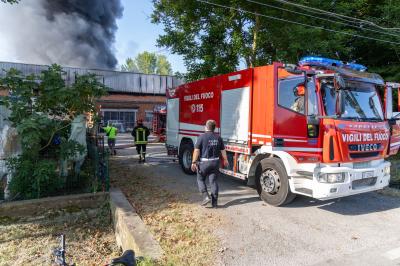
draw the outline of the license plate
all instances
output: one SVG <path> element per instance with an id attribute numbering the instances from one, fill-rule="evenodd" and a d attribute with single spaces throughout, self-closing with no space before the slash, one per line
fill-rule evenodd
<path id="1" fill-rule="evenodd" d="M 362 174 L 362 178 L 365 179 L 366 178 L 370 178 L 374 177 L 374 171 L 366 171 L 368 172 L 363 172 Z"/>

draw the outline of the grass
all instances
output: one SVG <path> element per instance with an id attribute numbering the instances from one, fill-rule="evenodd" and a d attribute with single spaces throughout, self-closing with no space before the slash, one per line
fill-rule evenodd
<path id="1" fill-rule="evenodd" d="M 217 218 L 212 215 L 199 210 L 198 206 L 191 203 L 181 195 L 173 194 L 166 190 L 152 183 L 150 177 L 145 177 L 144 174 L 140 174 L 140 169 L 134 167 L 116 159 L 111 161 L 111 167 L 110 172 L 112 185 L 118 187 L 122 190 L 150 230 L 158 241 L 165 252 L 164 258 L 160 261 L 156 262 L 148 262 L 142 265 L 211 265 L 214 254 L 217 244 L 217 240 L 211 233 L 209 226 L 217 222 Z"/>
<path id="2" fill-rule="evenodd" d="M 78 265 L 103 265 L 111 260 L 111 258 L 119 256 L 119 250 L 115 242 L 115 237 L 111 227 L 110 215 L 108 205 L 102 208 L 86 210 L 76 209 L 61 210 L 54 212 L 49 212 L 39 217 L 29 217 L 17 220 L 6 217 L 0 218 L 0 265 L 52 265 L 53 258 L 52 253 L 53 249 L 59 245 L 59 240 L 57 234 L 64 233 L 66 237 L 66 243 L 67 263 L 75 263 Z"/>

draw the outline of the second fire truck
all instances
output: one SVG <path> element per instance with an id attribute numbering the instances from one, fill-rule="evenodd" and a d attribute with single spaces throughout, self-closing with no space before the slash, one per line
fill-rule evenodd
<path id="1" fill-rule="evenodd" d="M 322 200 L 331 199 L 381 189 L 389 184 L 390 176 L 390 164 L 385 158 L 398 152 L 400 145 L 400 132 L 396 120 L 392 118 L 392 89 L 395 85 L 386 85 L 379 75 L 366 72 L 366 68 L 357 64 L 346 64 L 341 61 L 317 57 L 306 57 L 301 60 L 297 66 L 278 63 L 266 66 L 252 68 L 185 84 L 168 91 L 167 110 L 167 147 L 169 155 L 177 155 L 184 172 L 193 174 L 190 168 L 194 144 L 197 138 L 204 130 L 205 121 L 213 118 L 217 123 L 217 131 L 224 141 L 230 164 L 229 168 L 220 168 L 221 172 L 247 181 L 248 185 L 255 186 L 261 198 L 269 204 L 276 206 L 284 205 L 292 201 L 297 193 Z"/>

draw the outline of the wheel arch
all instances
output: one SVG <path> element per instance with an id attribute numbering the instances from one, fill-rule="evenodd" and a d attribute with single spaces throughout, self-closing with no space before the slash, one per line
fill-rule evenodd
<path id="1" fill-rule="evenodd" d="M 186 144 L 190 144 L 194 147 L 195 140 L 191 137 L 185 137 L 187 136 L 183 137 L 182 138 L 179 145 L 178 154 L 179 155 L 181 154 L 181 150 L 183 145 Z"/>
<path id="2" fill-rule="evenodd" d="M 258 166 L 263 159 L 270 158 L 274 157 L 280 159 L 284 166 L 287 173 L 289 180 L 292 169 L 294 168 L 293 162 L 294 164 L 295 162 L 294 158 L 287 153 L 285 152 L 279 151 L 275 151 L 265 152 L 260 149 L 255 152 L 255 156 L 251 161 L 250 167 L 248 173 L 248 178 L 247 185 L 251 186 L 255 186 L 256 171 Z"/>

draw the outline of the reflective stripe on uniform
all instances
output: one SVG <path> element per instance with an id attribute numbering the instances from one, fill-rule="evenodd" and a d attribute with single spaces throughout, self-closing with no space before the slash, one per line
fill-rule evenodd
<path id="1" fill-rule="evenodd" d="M 219 160 L 219 158 L 200 158 L 200 161 L 212 161 Z"/>
<path id="2" fill-rule="evenodd" d="M 135 143 L 138 144 L 147 144 L 146 137 L 146 130 L 143 128 L 137 128 L 135 134 L 136 132 L 136 139 Z"/>

